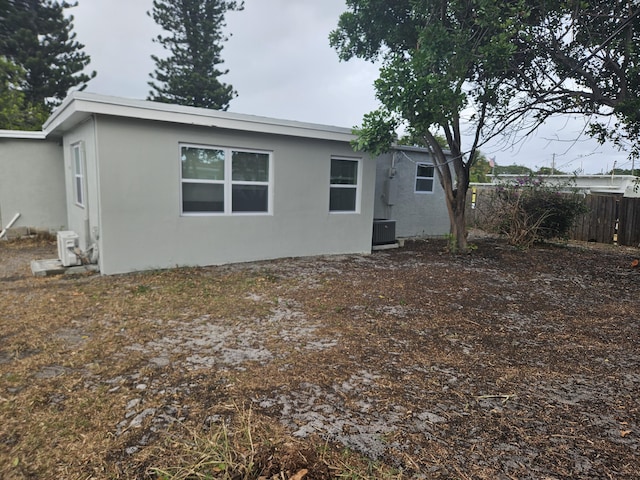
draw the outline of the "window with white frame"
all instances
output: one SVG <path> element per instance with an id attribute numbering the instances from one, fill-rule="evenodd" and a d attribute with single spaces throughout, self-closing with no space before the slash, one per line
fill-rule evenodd
<path id="1" fill-rule="evenodd" d="M 416 163 L 416 172 L 415 193 L 432 193 L 434 185 L 434 168 L 433 164 L 427 163 Z"/>
<path id="2" fill-rule="evenodd" d="M 330 188 L 330 203 L 329 208 L 330 212 L 357 212 L 359 208 L 360 170 L 360 161 L 356 159 L 341 158 L 335 157 L 331 159 Z"/>
<path id="3" fill-rule="evenodd" d="M 85 181 L 83 159 L 82 142 L 71 145 L 72 167 L 73 172 L 74 198 L 76 205 L 83 207 L 85 206 Z"/>
<path id="4" fill-rule="evenodd" d="M 221 214 L 270 213 L 270 195 L 271 181 L 270 176 L 271 154 L 267 152 L 195 145 L 180 145 L 181 164 L 182 214 Z"/>

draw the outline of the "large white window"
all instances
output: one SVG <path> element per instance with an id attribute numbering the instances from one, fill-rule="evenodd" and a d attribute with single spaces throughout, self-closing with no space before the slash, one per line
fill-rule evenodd
<path id="1" fill-rule="evenodd" d="M 432 193 L 434 185 L 434 168 L 433 164 L 427 163 L 416 163 L 416 172 L 415 193 Z"/>
<path id="2" fill-rule="evenodd" d="M 71 145 L 72 167 L 73 171 L 74 199 L 76 205 L 83 207 L 85 206 L 85 180 L 83 160 L 82 142 Z"/>
<path id="3" fill-rule="evenodd" d="M 180 145 L 181 166 L 182 206 L 183 214 L 214 214 L 267 213 L 271 211 L 270 191 L 271 187 L 271 154 L 267 152 L 192 145 Z"/>
<path id="4" fill-rule="evenodd" d="M 360 205 L 360 161 L 356 159 L 340 158 L 331 158 L 330 189 L 330 203 L 329 208 L 330 212 L 358 212 Z"/>

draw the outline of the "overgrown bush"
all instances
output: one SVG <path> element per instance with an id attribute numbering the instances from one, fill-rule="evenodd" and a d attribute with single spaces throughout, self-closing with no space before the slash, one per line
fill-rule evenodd
<path id="1" fill-rule="evenodd" d="M 575 187 L 575 182 L 551 183 L 538 176 L 525 176 L 499 184 L 491 195 L 488 211 L 486 212 L 485 227 L 494 232 L 506 235 L 509 243 L 526 249 L 536 242 L 553 239 L 566 239 L 577 218 L 587 211 L 583 196 Z"/>

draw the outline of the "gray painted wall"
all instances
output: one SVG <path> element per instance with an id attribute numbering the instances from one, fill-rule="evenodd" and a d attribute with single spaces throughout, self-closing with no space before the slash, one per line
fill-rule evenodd
<path id="1" fill-rule="evenodd" d="M 65 177 L 67 213 L 69 230 L 73 231 L 79 235 L 79 247 L 84 251 L 97 242 L 97 233 L 99 228 L 97 167 L 98 163 L 96 152 L 95 129 L 95 118 L 90 118 L 70 132 L 64 134 L 64 173 Z M 82 157 L 82 165 L 85 179 L 84 184 L 84 205 L 78 205 L 75 198 L 73 157 L 72 150 L 75 144 L 80 146 Z"/>
<path id="2" fill-rule="evenodd" d="M 101 272 L 105 274 L 188 265 L 207 265 L 294 256 L 345 253 L 369 253 L 371 244 L 376 161 L 362 157 L 361 211 L 355 214 L 329 214 L 330 159 L 332 155 L 356 157 L 348 143 L 242 132 L 103 116 L 95 120 L 95 143 L 91 137 L 92 129 L 74 131 L 65 138 L 65 155 L 72 140 L 84 139 L 87 146 L 94 142 L 95 152 L 87 147 L 87 171 L 97 164 L 94 184 L 88 172 L 88 187 L 96 191 L 97 198 L 89 202 L 100 209 L 99 219 L 89 218 L 91 232 L 99 239 Z M 218 216 L 182 216 L 180 200 L 180 143 L 267 150 L 273 152 L 273 215 Z M 70 213 L 70 224 L 76 227 L 80 221 Z"/>
<path id="3" fill-rule="evenodd" d="M 396 237 L 444 236 L 448 234 L 450 226 L 445 200 L 444 192 L 437 178 L 434 176 L 434 184 L 433 193 L 415 193 L 416 162 L 423 162 L 432 163 L 430 153 L 410 147 L 406 149 L 398 149 L 377 158 L 377 166 L 374 217 L 378 218 L 396 220 Z"/>
<path id="4" fill-rule="evenodd" d="M 55 231 L 65 228 L 67 223 L 65 200 L 65 185 L 63 165 L 63 152 L 58 141 L 27 139 L 0 138 L 0 221 L 3 227 L 18 213 L 22 215 L 13 226 L 13 230 L 24 228 Z"/>

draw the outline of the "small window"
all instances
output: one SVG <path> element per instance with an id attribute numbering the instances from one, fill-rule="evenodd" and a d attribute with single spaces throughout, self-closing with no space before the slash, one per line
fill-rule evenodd
<path id="1" fill-rule="evenodd" d="M 85 187 L 82 149 L 82 143 L 78 143 L 71 146 L 72 152 L 72 162 L 74 181 L 73 179 L 74 189 L 74 200 L 77 205 L 83 207 L 85 206 L 85 201 L 84 197 L 85 193 Z"/>
<path id="2" fill-rule="evenodd" d="M 359 161 L 350 159 L 332 158 L 331 163 L 330 186 L 330 203 L 329 208 L 330 212 L 357 212 L 359 207 Z"/>
<path id="3" fill-rule="evenodd" d="M 270 153 L 254 152 L 202 146 L 181 145 L 182 212 L 196 214 L 266 213 L 270 211 L 269 195 L 270 181 Z"/>
<path id="4" fill-rule="evenodd" d="M 434 184 L 434 167 L 432 164 L 422 163 L 418 163 L 417 166 L 416 174 L 415 193 L 432 193 Z"/>

